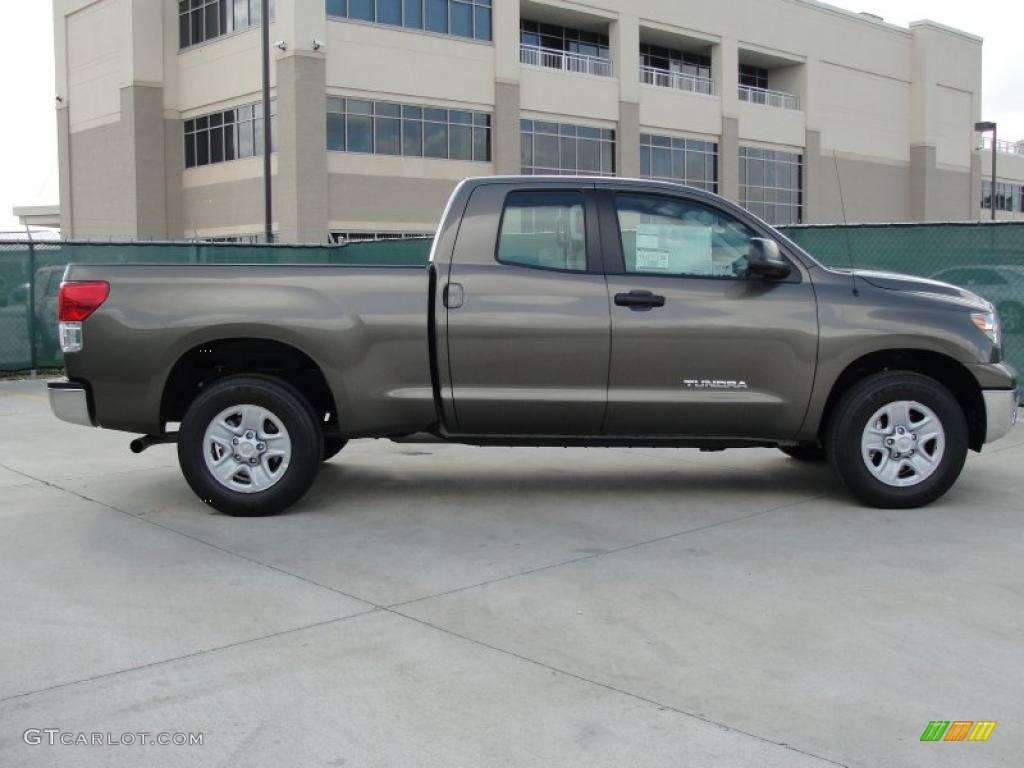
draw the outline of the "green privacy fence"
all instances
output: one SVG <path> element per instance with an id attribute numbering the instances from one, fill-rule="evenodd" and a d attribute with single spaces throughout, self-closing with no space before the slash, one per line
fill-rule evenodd
<path id="1" fill-rule="evenodd" d="M 0 241 L 0 371 L 16 371 L 62 366 L 57 337 L 57 294 L 64 269 L 68 263 L 221 264 L 426 265 L 432 240 L 428 238 L 351 243 L 337 246 L 316 246 L 186 243 L 113 243 Z"/>
<path id="2" fill-rule="evenodd" d="M 892 271 L 932 278 L 967 288 L 992 302 L 999 311 L 1004 326 L 1004 356 L 1018 369 L 1024 370 L 1024 222 L 976 222 L 940 224 L 909 224 L 793 227 L 782 231 L 826 266 Z"/>
<path id="3" fill-rule="evenodd" d="M 339 246 L 294 246 L 282 245 L 51 242 L 33 243 L 25 241 L 0 242 L 0 370 L 8 371 L 61 366 L 56 334 L 56 298 L 61 277 L 66 263 L 277 264 L 426 265 L 431 244 L 430 238 L 353 243 Z M 783 232 L 828 266 L 895 271 L 939 279 L 969 288 L 996 304 L 1004 321 L 1006 357 L 1018 367 L 1024 368 L 1024 222 L 826 226 L 792 227 Z"/>

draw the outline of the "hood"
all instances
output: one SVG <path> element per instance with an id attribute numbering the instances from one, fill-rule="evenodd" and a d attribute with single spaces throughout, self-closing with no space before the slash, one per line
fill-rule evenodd
<path id="1" fill-rule="evenodd" d="M 920 295 L 959 304 L 966 307 L 986 310 L 991 308 L 991 304 L 983 298 L 971 292 L 951 284 L 925 278 L 895 273 L 861 270 L 855 270 L 857 277 L 878 288 Z"/>

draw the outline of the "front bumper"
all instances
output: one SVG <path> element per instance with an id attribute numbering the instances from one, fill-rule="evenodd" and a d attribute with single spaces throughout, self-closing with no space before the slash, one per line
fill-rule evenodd
<path id="1" fill-rule="evenodd" d="M 1018 421 L 1018 394 L 1017 389 L 1011 390 L 986 390 L 982 391 L 986 413 L 986 427 L 985 445 L 994 442 L 1006 436 Z"/>
<path id="2" fill-rule="evenodd" d="M 52 382 L 48 384 L 48 391 L 51 410 L 56 417 L 67 422 L 90 427 L 95 426 L 90 407 L 88 390 L 82 385 L 72 382 Z"/>

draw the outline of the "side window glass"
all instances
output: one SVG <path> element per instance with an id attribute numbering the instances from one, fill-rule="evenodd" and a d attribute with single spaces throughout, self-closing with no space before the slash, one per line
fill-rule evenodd
<path id="1" fill-rule="evenodd" d="M 584 198 L 582 192 L 553 190 L 512 192 L 507 196 L 499 237 L 497 256 L 499 262 L 527 267 L 579 272 L 587 271 Z"/>
<path id="2" fill-rule="evenodd" d="M 747 226 L 727 215 L 698 203 L 667 197 L 637 194 L 621 194 L 616 197 L 622 247 L 626 273 L 670 276 L 743 279 L 748 275 L 748 257 L 751 239 L 757 236 Z"/>

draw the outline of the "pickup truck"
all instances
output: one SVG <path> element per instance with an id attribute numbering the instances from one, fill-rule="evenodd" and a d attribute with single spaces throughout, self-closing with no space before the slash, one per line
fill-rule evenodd
<path id="1" fill-rule="evenodd" d="M 499 446 L 688 447 L 711 451 L 748 447 L 776 447 L 799 461 L 827 461 L 853 494 L 869 506 L 904 509 L 928 504 L 945 493 L 960 475 L 968 452 L 1005 436 L 1017 419 L 1017 373 L 1002 360 L 999 320 L 990 302 L 950 284 L 898 275 L 825 268 L 790 240 L 736 205 L 709 193 L 668 183 L 606 178 L 490 177 L 463 181 L 452 194 L 435 237 L 428 267 L 124 265 L 71 264 L 64 275 L 59 304 L 60 335 L 68 380 L 49 384 L 52 411 L 68 422 L 142 434 L 132 449 L 175 441 L 182 473 L 199 498 L 228 515 L 275 514 L 299 500 L 315 480 L 320 464 L 357 438 Z"/>

